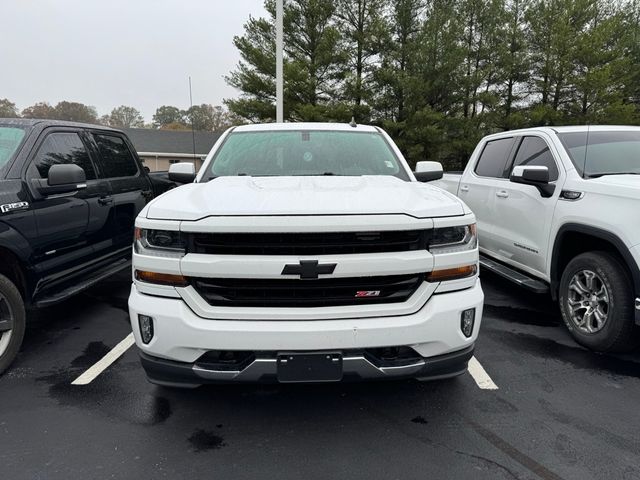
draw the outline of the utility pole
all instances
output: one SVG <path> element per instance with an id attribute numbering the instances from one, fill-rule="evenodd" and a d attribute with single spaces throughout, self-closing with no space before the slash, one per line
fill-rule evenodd
<path id="1" fill-rule="evenodd" d="M 276 0 L 276 122 L 284 122 L 283 105 L 283 4 L 284 0 Z"/>

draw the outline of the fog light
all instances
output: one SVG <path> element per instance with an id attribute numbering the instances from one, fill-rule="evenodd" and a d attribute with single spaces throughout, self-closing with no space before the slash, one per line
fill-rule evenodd
<path id="1" fill-rule="evenodd" d="M 138 315 L 139 325 L 141 335 L 142 343 L 147 344 L 152 340 L 154 333 L 153 318 L 149 316 L 143 315 Z"/>
<path id="2" fill-rule="evenodd" d="M 471 308 L 473 309 L 468 309 L 463 311 L 461 315 L 461 332 L 468 338 L 472 336 L 475 318 L 475 308 Z"/>

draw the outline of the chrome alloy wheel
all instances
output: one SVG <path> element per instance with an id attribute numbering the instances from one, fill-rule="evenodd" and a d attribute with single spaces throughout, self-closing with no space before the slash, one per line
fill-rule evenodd
<path id="1" fill-rule="evenodd" d="M 592 334 L 599 332 L 605 325 L 608 319 L 610 302 L 608 291 L 601 277 L 591 270 L 579 270 L 572 278 L 569 284 L 569 288 L 567 299 L 570 312 L 571 320 L 575 327 L 583 333 Z"/>
<path id="2" fill-rule="evenodd" d="M 9 304 L 8 300 L 0 293 L 0 357 L 5 353 L 9 345 L 11 339 L 12 333 L 12 329 L 2 331 L 2 322 L 7 320 L 9 324 L 12 324 L 13 317 L 13 313 Z"/>

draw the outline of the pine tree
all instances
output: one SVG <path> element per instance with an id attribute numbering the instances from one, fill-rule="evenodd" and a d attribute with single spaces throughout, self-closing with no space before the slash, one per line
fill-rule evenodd
<path id="1" fill-rule="evenodd" d="M 285 85 L 284 116 L 286 120 L 303 121 L 329 120 L 348 116 L 344 106 L 338 101 L 340 82 L 344 76 L 345 53 L 341 47 L 339 33 L 335 23 L 333 2 L 329 0 L 287 0 L 284 10 L 284 81 Z M 225 101 L 232 113 L 253 121 L 272 121 L 275 117 L 275 5 L 273 0 L 267 0 L 264 5 L 271 19 L 251 18 L 245 25 L 245 35 L 234 38 L 234 44 L 239 49 L 242 59 L 236 70 L 227 77 L 227 82 L 242 92 L 239 99 Z"/>
<path id="2" fill-rule="evenodd" d="M 383 8 L 385 2 L 381 0 L 336 0 L 336 15 L 338 23 L 338 30 L 344 45 L 346 61 L 344 67 L 345 71 L 344 98 L 352 107 L 354 118 L 360 122 L 368 119 L 370 110 L 367 104 L 371 99 L 371 93 L 373 86 L 371 85 L 372 73 L 375 69 L 384 35 Z"/>

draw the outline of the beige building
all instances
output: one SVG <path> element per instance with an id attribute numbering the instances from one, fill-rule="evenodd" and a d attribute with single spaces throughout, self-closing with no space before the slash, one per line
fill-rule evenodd
<path id="1" fill-rule="evenodd" d="M 132 128 L 123 130 L 131 140 L 142 162 L 151 172 L 160 171 L 167 171 L 172 163 L 185 162 L 195 163 L 196 171 L 201 167 L 204 160 L 214 144 L 221 134 L 216 132 L 205 132 L 197 131 L 193 133 L 189 131 L 165 130 Z M 194 139 L 195 141 L 195 152 L 194 149 Z"/>

